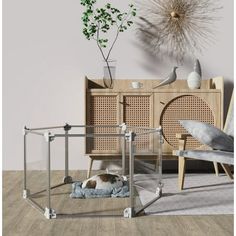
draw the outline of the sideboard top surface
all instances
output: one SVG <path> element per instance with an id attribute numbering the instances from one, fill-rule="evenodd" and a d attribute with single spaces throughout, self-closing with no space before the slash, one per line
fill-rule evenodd
<path id="1" fill-rule="evenodd" d="M 187 84 L 187 80 L 177 80 L 173 83 L 169 85 L 164 86 L 157 88 L 153 88 L 158 85 L 162 80 L 156 79 L 114 79 L 114 85 L 112 89 L 105 88 L 103 84 L 103 79 L 88 79 L 86 76 L 86 90 L 90 92 L 115 93 L 120 92 L 135 93 L 156 92 L 165 93 L 172 92 L 170 93 L 177 92 L 186 92 L 200 93 L 209 91 L 214 92 L 218 92 L 222 91 L 223 87 L 223 77 L 217 77 L 212 79 L 202 80 L 200 89 L 189 89 Z M 131 83 L 135 81 L 139 81 L 142 85 L 142 87 L 137 89 L 132 88 Z"/>

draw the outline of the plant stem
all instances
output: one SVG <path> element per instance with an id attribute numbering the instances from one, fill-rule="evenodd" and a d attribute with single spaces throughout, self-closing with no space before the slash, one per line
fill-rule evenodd
<path id="1" fill-rule="evenodd" d="M 96 38 L 97 45 L 101 53 L 104 60 L 106 61 L 106 58 L 102 50 L 102 49 L 99 44 L 99 31 L 100 27 L 99 29 L 100 25 L 98 23 L 97 28 L 97 40 Z"/>
<path id="2" fill-rule="evenodd" d="M 118 28 L 116 36 L 112 44 L 111 48 L 110 48 L 106 58 L 108 60 L 111 52 L 114 46 L 114 45 L 116 42 L 118 38 L 119 34 L 119 28 Z"/>
<path id="3" fill-rule="evenodd" d="M 110 80 L 110 85 L 107 85 L 107 84 L 104 77 L 103 76 L 103 80 L 105 87 L 110 88 L 112 88 L 113 84 L 113 79 L 111 73 L 110 67 L 108 61 L 108 57 L 105 57 L 105 56 L 100 45 L 99 44 L 99 40 L 98 42 L 99 38 L 99 29 L 100 25 L 98 23 L 97 28 L 97 38 L 96 42 L 97 40 L 97 45 L 101 53 L 103 58 L 106 63 L 109 74 Z"/>
<path id="4" fill-rule="evenodd" d="M 116 42 L 118 38 L 120 31 L 120 29 L 123 24 L 128 18 L 129 17 L 130 17 L 131 10 L 128 11 L 130 12 L 128 12 L 126 17 L 124 18 L 119 26 L 117 24 L 118 29 L 117 30 L 116 36 L 112 44 L 111 48 L 110 48 L 106 58 L 108 61 L 111 52 L 114 46 L 114 45 Z"/>
<path id="5" fill-rule="evenodd" d="M 107 68 L 109 73 L 110 81 L 110 85 L 108 86 L 105 81 L 106 78 L 103 78 L 105 86 L 108 88 L 113 88 L 113 80 L 110 68 L 108 61 L 109 60 L 105 60 L 106 64 L 107 64 Z"/>

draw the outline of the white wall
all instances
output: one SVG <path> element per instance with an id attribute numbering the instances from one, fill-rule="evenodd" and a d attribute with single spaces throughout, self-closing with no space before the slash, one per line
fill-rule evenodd
<path id="1" fill-rule="evenodd" d="M 62 125 L 66 122 L 73 124 L 84 124 L 84 75 L 101 76 L 101 57 L 94 43 L 85 40 L 81 32 L 81 6 L 78 0 L 65 1 L 59 0 L 3 0 L 3 170 L 17 170 L 23 168 L 23 143 L 22 128 L 25 124 L 30 127 Z M 226 84 L 226 107 L 232 90 L 233 79 L 233 0 L 221 1 L 224 7 L 221 11 L 222 19 L 216 23 L 218 30 L 216 43 L 208 48 L 203 55 L 198 55 L 202 65 L 204 79 L 223 74 Z M 121 36 L 113 52 L 113 58 L 118 59 L 117 72 L 117 78 L 158 78 L 163 78 L 174 64 L 167 61 L 155 63 L 143 52 L 136 39 L 135 32 L 131 30 Z M 88 160 L 84 156 L 84 143 L 77 140 L 71 143 L 70 164 L 72 169 L 86 169 Z M 55 157 L 54 169 L 63 169 L 63 151 L 62 140 L 52 146 Z M 187 62 L 179 71 L 179 79 L 185 79 L 193 67 Z M 32 160 L 37 164 L 40 159 L 40 155 L 35 153 Z M 113 0 L 117 5 L 121 5 L 120 0 Z M 37 152 L 36 142 L 32 142 L 33 147 Z M 146 65 L 153 68 L 154 64 L 154 70 L 147 69 Z M 94 166 L 99 168 L 99 162 Z M 122 5 L 126 4 L 125 0 Z"/>

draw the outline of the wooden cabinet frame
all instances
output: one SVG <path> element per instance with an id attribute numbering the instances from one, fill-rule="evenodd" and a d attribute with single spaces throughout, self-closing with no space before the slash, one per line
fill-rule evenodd
<path id="1" fill-rule="evenodd" d="M 198 105 L 199 99 L 203 101 L 205 108 L 203 107 L 200 112 L 204 113 L 205 109 L 209 113 L 211 109 L 214 119 L 214 125 L 220 128 L 223 128 L 223 94 L 224 88 L 223 77 L 217 77 L 206 80 L 202 80 L 201 89 L 194 89 L 192 90 L 187 87 L 187 80 L 178 80 L 170 85 L 164 86 L 159 88 L 153 89 L 156 85 L 160 83 L 160 80 L 152 80 L 148 79 L 144 80 L 139 80 L 143 85 L 141 89 L 134 89 L 131 87 L 131 83 L 136 80 L 125 79 L 117 80 L 119 79 L 114 80 L 114 85 L 113 89 L 108 89 L 103 87 L 103 81 L 100 79 L 91 79 L 85 78 L 86 98 L 86 125 L 91 124 L 91 112 L 90 108 L 92 96 L 116 96 L 116 107 L 117 105 L 116 120 L 117 124 L 120 124 L 124 122 L 124 106 L 123 102 L 125 97 L 136 97 L 149 96 L 150 110 L 150 118 L 149 116 L 150 127 L 159 127 L 161 124 L 161 117 L 166 106 L 176 99 L 182 96 L 193 96 L 195 100 L 192 105 L 191 102 L 187 105 L 190 111 L 195 103 L 196 110 Z M 112 150 L 89 151 L 92 148 L 88 148 L 89 144 L 86 140 L 86 154 L 95 159 L 113 158 L 120 156 L 120 143 L 117 144 L 117 150 Z M 163 146 L 163 154 L 173 159 L 172 152 L 176 148 L 170 145 L 166 139 Z M 138 120 L 139 116 L 133 118 L 137 120 L 135 124 L 142 124 Z M 188 99 L 186 99 L 186 103 L 189 103 Z M 205 117 L 203 113 L 201 117 Z M 173 111 L 176 112 L 173 116 L 179 111 Z M 152 145 L 152 140 L 149 144 Z M 171 126 L 169 131 L 171 133 Z M 143 105 L 147 107 L 147 104 Z M 206 116 L 210 116 L 207 113 Z M 179 114 L 181 111 L 180 107 Z M 107 101 L 108 105 L 109 101 Z"/>

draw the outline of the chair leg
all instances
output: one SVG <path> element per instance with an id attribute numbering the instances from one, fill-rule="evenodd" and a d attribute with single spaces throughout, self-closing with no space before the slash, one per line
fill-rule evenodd
<path id="1" fill-rule="evenodd" d="M 178 160 L 178 182 L 179 190 L 183 190 L 184 183 L 185 171 L 185 158 L 183 157 L 179 157 Z"/>
<path id="2" fill-rule="evenodd" d="M 231 172 L 230 167 L 228 164 L 221 164 L 221 165 L 223 168 L 225 172 L 230 179 L 234 179 L 234 178 Z"/>
<path id="3" fill-rule="evenodd" d="M 220 176 L 219 175 L 218 163 L 217 162 L 213 162 L 216 176 Z"/>
<path id="4" fill-rule="evenodd" d="M 93 158 L 90 157 L 89 166 L 87 173 L 87 178 L 90 178 L 92 168 L 93 162 Z"/>

